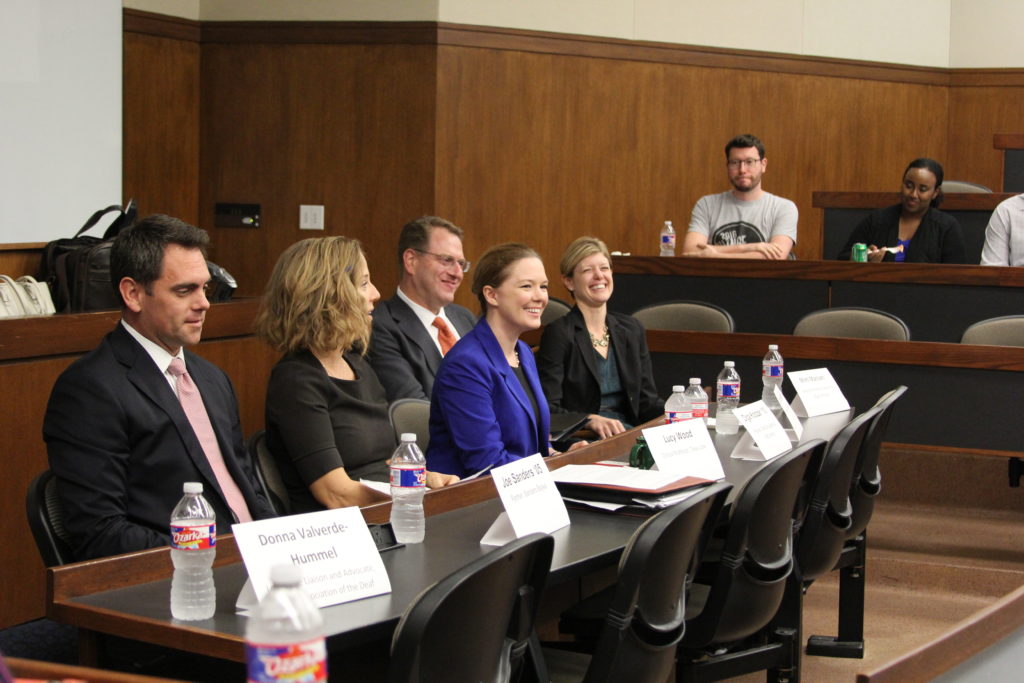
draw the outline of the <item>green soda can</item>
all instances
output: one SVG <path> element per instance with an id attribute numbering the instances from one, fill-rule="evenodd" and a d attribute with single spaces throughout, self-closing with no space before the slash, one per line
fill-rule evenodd
<path id="1" fill-rule="evenodd" d="M 867 262 L 867 245 L 863 243 L 854 243 L 851 253 L 851 260 L 854 262 Z"/>

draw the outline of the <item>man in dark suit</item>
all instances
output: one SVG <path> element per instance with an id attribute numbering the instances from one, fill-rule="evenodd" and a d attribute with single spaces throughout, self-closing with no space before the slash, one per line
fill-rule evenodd
<path id="1" fill-rule="evenodd" d="M 52 390 L 42 431 L 77 560 L 100 557 L 170 544 L 169 519 L 187 481 L 202 482 L 206 498 L 216 510 L 218 533 L 230 533 L 231 522 L 274 516 L 260 487 L 242 437 L 236 400 L 230 380 L 221 369 L 182 348 L 199 342 L 209 302 L 204 294 L 210 277 L 205 257 L 208 234 L 177 219 L 158 215 L 145 218 L 117 236 L 111 252 L 111 280 L 122 301 L 122 319 L 95 350 L 79 359 L 60 375 Z M 178 397 L 184 383 L 194 384 L 201 399 L 193 403 L 210 418 L 206 427 L 194 426 Z"/>
<path id="2" fill-rule="evenodd" d="M 400 234 L 397 252 L 401 276 L 397 292 L 394 297 L 377 305 L 373 312 L 373 326 L 369 352 L 370 363 L 384 387 L 390 402 L 400 398 L 430 398 L 435 376 L 444 354 L 455 342 L 473 328 L 476 319 L 468 309 L 452 303 L 456 292 L 470 266 L 463 256 L 462 230 L 447 220 L 432 216 L 426 216 L 406 224 Z"/>

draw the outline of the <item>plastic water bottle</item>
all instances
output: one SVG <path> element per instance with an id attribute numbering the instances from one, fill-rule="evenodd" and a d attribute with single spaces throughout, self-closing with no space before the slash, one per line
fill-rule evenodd
<path id="1" fill-rule="evenodd" d="M 692 417 L 706 420 L 708 413 L 708 404 L 709 400 L 707 394 L 701 386 L 701 378 L 690 378 L 689 385 L 686 389 L 684 396 L 692 413 Z"/>
<path id="2" fill-rule="evenodd" d="M 687 404 L 685 393 L 686 387 L 682 385 L 674 385 L 673 392 L 665 404 L 665 424 L 692 419 L 693 416 Z"/>
<path id="3" fill-rule="evenodd" d="M 664 221 L 663 229 L 662 227 L 659 240 L 660 246 L 659 256 L 675 256 L 676 248 L 676 235 L 671 221 Z"/>
<path id="4" fill-rule="evenodd" d="M 327 667 L 323 617 L 301 586 L 301 568 L 295 565 L 283 564 L 271 567 L 272 588 L 263 598 L 246 627 L 247 683 L 275 683 L 280 682 L 327 683 Z"/>
<path id="5" fill-rule="evenodd" d="M 784 360 L 778 350 L 778 345 L 770 344 L 762 363 L 762 379 L 763 385 L 762 400 L 772 411 L 779 411 L 783 408 L 775 397 L 774 392 L 776 386 L 781 387 L 784 376 Z"/>
<path id="6" fill-rule="evenodd" d="M 741 380 L 733 361 L 725 361 L 724 366 L 717 379 L 717 398 L 716 431 L 721 434 L 734 434 L 738 432 L 738 420 L 732 411 L 739 405 L 741 385 Z"/>
<path id="7" fill-rule="evenodd" d="M 199 482 L 184 482 L 184 495 L 175 507 L 171 515 L 170 527 L 172 542 L 170 554 L 174 567 L 171 586 L 171 611 L 173 619 L 186 620 L 199 620 L 212 618 L 216 605 L 216 595 L 212 567 L 216 552 L 216 523 L 214 510 L 202 495 L 203 485 Z"/>
<path id="8" fill-rule="evenodd" d="M 390 480 L 392 497 L 391 522 L 396 540 L 401 543 L 409 544 L 422 542 L 424 537 L 424 514 L 422 501 L 426 486 L 426 468 L 424 456 L 416 444 L 416 435 L 412 433 L 402 433 L 399 445 L 392 455 L 390 462 Z"/>

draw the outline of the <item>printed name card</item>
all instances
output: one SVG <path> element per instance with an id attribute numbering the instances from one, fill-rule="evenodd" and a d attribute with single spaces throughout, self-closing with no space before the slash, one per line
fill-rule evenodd
<path id="1" fill-rule="evenodd" d="M 391 592 L 390 582 L 379 553 L 364 519 L 357 506 L 282 517 L 232 525 L 232 531 L 246 567 L 256 600 L 262 599 L 271 587 L 270 570 L 273 565 L 289 562 L 301 566 L 304 587 L 318 608 Z M 243 604 L 241 599 L 238 606 L 244 608 L 256 606 Z"/>
<path id="2" fill-rule="evenodd" d="M 791 441 L 798 442 L 802 436 L 803 430 L 803 426 L 793 408 L 785 397 L 780 386 L 775 384 L 773 392 L 776 399 L 781 407 L 789 427 L 786 428 L 788 436 L 792 431 Z"/>
<path id="3" fill-rule="evenodd" d="M 659 471 L 687 476 L 692 476 L 714 481 L 725 478 L 725 474 L 713 442 L 703 419 L 690 419 L 649 428 L 642 430 L 648 446 Z"/>
<path id="4" fill-rule="evenodd" d="M 820 368 L 809 370 L 791 372 L 787 374 L 798 394 L 792 408 L 802 417 L 812 417 L 847 410 L 851 407 L 827 368 Z"/>
<path id="5" fill-rule="evenodd" d="M 735 409 L 734 413 L 746 432 L 756 445 L 756 449 L 750 449 L 747 442 L 741 438 L 731 456 L 746 459 L 759 459 L 768 460 L 788 451 L 792 447 L 791 442 L 782 426 L 771 410 L 763 401 L 759 401 Z"/>
<path id="6" fill-rule="evenodd" d="M 492 469 L 491 474 L 505 510 L 492 525 L 480 542 L 486 545 L 501 545 L 535 532 L 550 533 L 569 525 L 570 521 L 564 502 L 555 485 L 546 463 L 538 453 Z"/>

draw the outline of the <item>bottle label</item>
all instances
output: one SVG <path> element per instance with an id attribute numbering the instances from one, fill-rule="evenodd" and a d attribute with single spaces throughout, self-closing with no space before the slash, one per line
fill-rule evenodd
<path id="1" fill-rule="evenodd" d="M 740 382 L 722 382 L 718 382 L 718 394 L 719 398 L 739 398 L 740 394 Z"/>
<path id="2" fill-rule="evenodd" d="M 694 415 L 691 411 L 669 411 L 665 413 L 665 422 L 666 424 L 693 419 Z"/>
<path id="3" fill-rule="evenodd" d="M 764 378 L 776 378 L 781 379 L 783 376 L 783 365 L 779 364 L 771 364 L 765 363 L 762 367 L 762 374 Z"/>
<path id="4" fill-rule="evenodd" d="M 707 418 L 708 414 L 708 403 L 691 403 L 694 418 Z"/>
<path id="5" fill-rule="evenodd" d="M 177 525 L 171 525 L 172 548 L 182 550 L 203 550 L 215 547 L 216 543 L 216 527 L 214 523 L 209 525 L 195 525 L 191 526 Z"/>
<path id="6" fill-rule="evenodd" d="M 282 682 L 303 683 L 326 683 L 327 679 L 326 646 L 323 638 L 317 638 L 307 642 L 280 646 L 246 643 L 246 654 L 248 674 L 247 679 L 248 683 L 278 683 Z"/>
<path id="7" fill-rule="evenodd" d="M 413 488 L 424 487 L 426 482 L 426 470 L 424 466 L 417 467 L 390 467 L 390 484 L 392 487 Z"/>
<path id="8" fill-rule="evenodd" d="M 661 234 L 661 246 L 664 248 L 669 248 L 674 249 L 676 245 L 676 238 L 675 234 Z"/>

